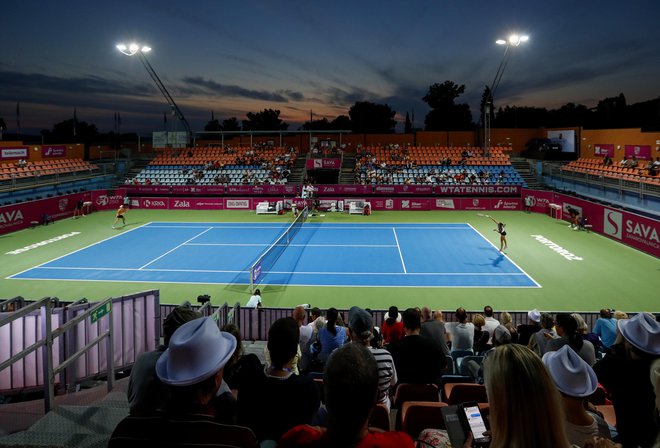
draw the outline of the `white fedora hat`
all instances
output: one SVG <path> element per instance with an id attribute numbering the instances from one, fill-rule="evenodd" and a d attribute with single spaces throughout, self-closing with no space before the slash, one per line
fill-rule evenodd
<path id="1" fill-rule="evenodd" d="M 617 320 L 618 327 L 624 338 L 634 346 L 643 352 L 655 355 L 660 355 L 660 323 L 644 312 L 636 314 L 633 318 L 625 320 Z"/>
<path id="2" fill-rule="evenodd" d="M 598 386 L 598 382 L 596 374 L 589 364 L 582 359 L 570 346 L 565 345 L 558 350 L 545 353 L 542 359 L 552 378 L 558 390 L 566 395 L 573 397 L 587 397 L 593 394 Z"/>
<path id="3" fill-rule="evenodd" d="M 230 359 L 237 345 L 236 337 L 226 332 L 221 332 L 212 318 L 208 317 L 193 320 L 184 324 L 175 331 L 170 340 L 168 349 L 161 355 L 156 364 L 156 373 L 160 380 L 165 384 L 177 386 L 186 386 L 199 383 L 217 373 Z"/>

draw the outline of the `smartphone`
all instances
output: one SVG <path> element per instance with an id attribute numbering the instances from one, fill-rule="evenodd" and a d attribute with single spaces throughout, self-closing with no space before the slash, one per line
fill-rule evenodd
<path id="1" fill-rule="evenodd" d="M 474 442 L 478 444 L 490 443 L 490 437 L 483 434 L 488 430 L 482 416 L 477 402 L 467 402 L 459 405 L 459 415 L 464 424 L 466 431 L 468 430 L 472 432 L 474 438 Z"/>

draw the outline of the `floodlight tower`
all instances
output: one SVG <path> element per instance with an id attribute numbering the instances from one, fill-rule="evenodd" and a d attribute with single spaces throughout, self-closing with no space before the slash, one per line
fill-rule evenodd
<path id="1" fill-rule="evenodd" d="M 505 69 L 511 56 L 511 48 L 518 47 L 521 43 L 529 41 L 529 37 L 526 35 L 511 34 L 508 39 L 498 39 L 495 43 L 499 45 L 505 45 L 505 51 L 494 78 L 490 86 L 488 94 L 484 101 L 483 113 L 484 135 L 484 157 L 490 157 L 490 150 L 491 110 L 493 106 L 493 100 L 494 94 L 499 85 Z"/>
<path id="2" fill-rule="evenodd" d="M 172 97 L 149 62 L 146 56 L 152 49 L 148 46 L 142 46 L 136 43 L 132 43 L 128 45 L 121 43 L 115 46 L 120 52 L 128 56 L 137 56 L 162 94 L 165 98 L 172 111 L 172 112 L 183 125 L 187 133 L 188 138 L 190 138 L 192 133 L 190 126 L 185 117 Z"/>

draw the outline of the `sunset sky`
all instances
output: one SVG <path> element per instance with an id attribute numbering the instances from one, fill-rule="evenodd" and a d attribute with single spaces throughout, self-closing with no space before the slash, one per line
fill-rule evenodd
<path id="1" fill-rule="evenodd" d="M 267 108 L 279 109 L 293 131 L 313 113 L 315 118 L 333 118 L 346 112 L 355 101 L 369 101 L 392 106 L 401 122 L 407 112 L 415 112 L 415 125 L 421 127 L 429 108 L 421 99 L 431 84 L 450 80 L 467 87 L 458 102 L 469 102 L 475 122 L 484 86 L 491 83 L 505 50 L 493 42 L 515 31 L 531 36 L 529 42 L 515 49 L 495 97 L 495 107 L 510 105 L 555 108 L 569 102 L 595 106 L 600 99 L 624 93 L 629 103 L 660 97 L 660 0 L 598 1 L 533 0 L 504 2 L 433 0 L 381 1 L 234 1 L 210 0 L 172 1 L 68 1 L 6 0 L 2 2 L 0 77 L 0 116 L 5 120 L 8 132 L 16 132 L 16 105 L 19 101 L 22 132 L 35 132 L 72 117 L 75 107 L 78 119 L 96 124 L 101 132 L 112 131 L 114 113 L 121 113 L 123 132 L 149 133 L 163 128 L 163 114 L 169 108 L 138 59 L 120 54 L 114 45 L 135 40 L 154 48 L 147 57 L 195 131 L 202 129 L 214 111 L 216 119 L 238 117 Z"/>

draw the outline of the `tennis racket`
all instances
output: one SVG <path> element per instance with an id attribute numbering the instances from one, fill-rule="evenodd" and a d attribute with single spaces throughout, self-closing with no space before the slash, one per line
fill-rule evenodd
<path id="1" fill-rule="evenodd" d="M 481 217 L 485 217 L 490 218 L 490 216 L 486 214 L 478 213 L 476 214 Z"/>

